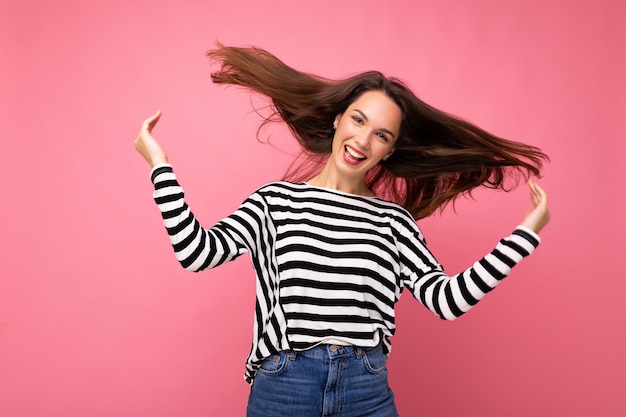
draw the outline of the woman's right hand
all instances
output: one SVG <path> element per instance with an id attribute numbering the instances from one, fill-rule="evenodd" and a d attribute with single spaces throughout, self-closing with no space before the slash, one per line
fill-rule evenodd
<path id="1" fill-rule="evenodd" d="M 151 133 L 158 122 L 162 114 L 159 109 L 155 114 L 146 119 L 142 124 L 140 131 L 134 143 L 137 150 L 149 164 L 152 167 L 158 164 L 164 163 L 168 163 L 168 158 L 160 144 L 155 140 Z"/>

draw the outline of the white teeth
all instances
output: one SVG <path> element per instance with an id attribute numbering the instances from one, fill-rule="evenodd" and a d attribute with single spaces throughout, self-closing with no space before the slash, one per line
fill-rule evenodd
<path id="1" fill-rule="evenodd" d="M 361 155 L 362 154 L 357 153 L 349 147 L 347 145 L 345 148 L 348 153 L 353 157 L 357 159 L 365 159 L 365 156 Z"/>

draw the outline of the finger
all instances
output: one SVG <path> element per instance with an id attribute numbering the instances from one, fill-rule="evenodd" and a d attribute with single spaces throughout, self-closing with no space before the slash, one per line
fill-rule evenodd
<path id="1" fill-rule="evenodd" d="M 532 180 L 533 188 L 539 192 L 541 194 L 548 194 L 545 191 L 536 181 Z"/>
<path id="2" fill-rule="evenodd" d="M 540 194 L 537 189 L 537 184 L 532 180 L 528 180 L 528 184 L 530 191 L 530 198 L 532 203 L 535 207 L 539 204 L 540 200 Z"/>
<path id="3" fill-rule="evenodd" d="M 149 117 L 143 122 L 142 129 L 147 131 L 147 132 L 151 133 L 151 132 L 158 122 L 162 114 L 161 110 L 157 110 L 153 115 Z"/>
<path id="4" fill-rule="evenodd" d="M 158 122 L 161 116 L 161 114 L 159 110 L 156 114 L 152 116 L 148 125 L 148 132 L 152 132 L 152 131 Z"/>
<path id="5" fill-rule="evenodd" d="M 539 200 L 542 205 L 547 205 L 548 201 L 548 196 L 544 189 L 536 183 L 535 182 L 536 193 L 537 191 L 537 196 Z"/>
<path id="6" fill-rule="evenodd" d="M 533 180 L 529 180 L 529 186 L 531 190 L 531 200 L 535 206 L 542 204 L 543 205 L 547 205 L 547 194 L 539 184 Z"/>

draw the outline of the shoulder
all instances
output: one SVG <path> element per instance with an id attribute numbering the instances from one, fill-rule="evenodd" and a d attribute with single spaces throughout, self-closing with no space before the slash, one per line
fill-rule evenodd
<path id="1" fill-rule="evenodd" d="M 377 208 L 378 206 L 381 214 L 386 220 L 397 239 L 402 240 L 417 238 L 420 240 L 424 241 L 424 237 L 422 232 L 418 225 L 416 220 L 408 210 L 399 204 L 395 202 L 375 197 Z"/>
<path id="2" fill-rule="evenodd" d="M 250 203 L 257 205 L 263 205 L 271 210 L 276 208 L 278 206 L 288 206 L 299 199 L 305 200 L 306 198 L 300 196 L 302 187 L 298 184 L 291 183 L 286 181 L 274 181 L 263 185 L 256 189 L 246 200 L 243 204 Z"/>
<path id="3" fill-rule="evenodd" d="M 285 181 L 274 181 L 261 186 L 253 193 L 253 197 L 261 198 L 269 203 L 273 201 L 289 200 L 306 197 L 302 196 L 305 184 L 298 184 Z"/>
<path id="4" fill-rule="evenodd" d="M 300 189 L 301 189 L 303 184 L 299 184 L 293 183 L 286 181 L 275 181 L 268 183 L 261 186 L 254 192 L 260 194 L 285 193 L 296 193 Z"/>

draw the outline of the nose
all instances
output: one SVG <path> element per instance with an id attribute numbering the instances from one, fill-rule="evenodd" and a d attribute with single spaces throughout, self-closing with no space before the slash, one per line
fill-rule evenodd
<path id="1" fill-rule="evenodd" d="M 358 145 L 363 148 L 366 149 L 369 147 L 370 139 L 371 132 L 367 131 L 363 131 L 356 135 L 355 140 Z"/>

